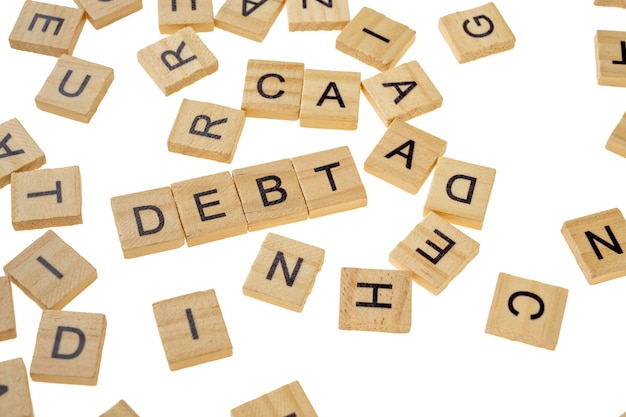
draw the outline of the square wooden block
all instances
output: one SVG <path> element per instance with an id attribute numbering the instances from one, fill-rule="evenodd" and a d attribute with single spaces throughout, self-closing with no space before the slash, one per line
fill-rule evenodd
<path id="1" fill-rule="evenodd" d="M 172 184 L 171 187 L 188 246 L 193 246 L 217 240 L 247 233 L 247 221 L 233 180 L 229 172 L 222 172 L 216 174 L 192 179 Z"/>
<path id="2" fill-rule="evenodd" d="M 356 72 L 336 71 L 305 69 L 300 114 L 300 127 L 308 127 L 334 129 L 355 130 L 358 126 L 360 91 L 360 73 Z"/>
<path id="3" fill-rule="evenodd" d="M 167 96 L 217 71 L 218 67 L 218 60 L 191 27 L 186 27 L 137 52 L 137 57 L 140 64 L 160 89 Z"/>
<path id="4" fill-rule="evenodd" d="M 285 159 L 238 169 L 231 171 L 246 217 L 249 231 L 254 231 L 266 228 L 308 219 L 308 209 L 294 168 L 290 159 Z"/>
<path id="5" fill-rule="evenodd" d="M 606 86 L 626 87 L 626 32 L 620 31 L 613 31 L 597 30 L 595 38 L 596 72 L 598 84 Z"/>
<path id="6" fill-rule="evenodd" d="M 70 384 L 87 385 L 93 386 L 97 385 L 107 323 L 105 315 L 96 313 L 45 310 L 42 314 L 30 369 L 30 376 L 33 381 Z"/>
<path id="7" fill-rule="evenodd" d="M 304 75 L 304 63 L 258 60 L 248 60 L 241 109 L 245 111 L 247 117 L 256 117 L 287 120 L 295 120 L 299 119 Z"/>
<path id="8" fill-rule="evenodd" d="M 366 206 L 367 202 L 367 195 L 351 153 L 347 146 L 313 153 L 293 158 L 292 163 L 296 172 L 309 211 L 309 218 L 313 218 Z"/>
<path id="9" fill-rule="evenodd" d="M 231 410 L 231 417 L 256 417 L 260 416 L 285 417 L 317 417 L 317 414 L 305 393 L 298 380 L 284 386 L 243 404 Z"/>
<path id="10" fill-rule="evenodd" d="M 263 301 L 297 312 L 301 312 L 314 284 L 317 274 L 320 270 L 324 261 L 325 251 L 320 248 L 275 234 L 269 233 L 265 239 L 243 286 L 243 293 L 248 296 Z"/>
<path id="11" fill-rule="evenodd" d="M 169 366 L 172 371 L 232 356 L 232 346 L 214 289 L 176 297 L 158 302 L 153 304 L 153 310 L 162 343 Z"/>
<path id="12" fill-rule="evenodd" d="M 601 6 L 615 7 L 626 8 L 626 0 L 594 0 L 594 5 Z"/>
<path id="13" fill-rule="evenodd" d="M 622 157 L 626 158 L 626 112 L 624 114 L 612 132 L 606 143 L 605 148 L 610 151 L 615 153 Z"/>
<path id="14" fill-rule="evenodd" d="M 131 258 L 174 249 L 181 247 L 186 241 L 174 198 L 170 187 L 159 188 L 115 197 L 111 198 L 111 205 L 119 238 L 123 252 L 124 258 Z"/>
<path id="15" fill-rule="evenodd" d="M 296 31 L 340 30 L 344 28 L 350 20 L 348 0 L 287 0 L 286 5 L 289 31 Z"/>
<path id="16" fill-rule="evenodd" d="M 396 119 L 391 124 L 381 139 L 367 158 L 364 164 L 365 171 L 399 188 L 412 194 L 416 194 L 422 186 L 434 168 L 439 158 L 443 156 L 447 146 L 447 142 L 412 126 L 407 123 Z"/>
<path id="17" fill-rule="evenodd" d="M 596 284 L 620 277 L 626 276 L 626 256 L 623 252 L 626 245 L 626 222 L 620 210 L 615 208 L 564 222 L 561 231 L 578 265 L 582 271 L 589 284 Z"/>
<path id="18" fill-rule="evenodd" d="M 491 168 L 456 160 L 450 158 L 442 157 L 436 166 L 424 209 L 424 214 L 435 212 L 448 221 L 460 225 L 480 230 L 482 227 L 495 178 L 496 170 Z"/>
<path id="19" fill-rule="evenodd" d="M 18 120 L 14 118 L 0 124 L 0 189 L 10 183 L 11 174 L 14 172 L 34 170 L 39 168 L 46 163 L 46 158 L 44 153 Z"/>
<path id="20" fill-rule="evenodd" d="M 410 47 L 415 41 L 416 32 L 407 26 L 391 19 L 385 15 L 364 6 L 343 29 L 336 40 L 336 49 L 349 55 L 366 64 L 374 67 L 381 71 L 385 71 L 395 66 Z"/>
<path id="21" fill-rule="evenodd" d="M 217 104 L 201 102 L 184 99 L 182 103 L 167 142 L 169 151 L 202 158 L 228 163 L 232 162 L 244 125 L 246 116 L 244 111 L 223 106 Z"/>
<path id="22" fill-rule="evenodd" d="M 86 12 L 87 18 L 95 29 L 100 29 L 121 19 L 133 13 L 142 9 L 142 0 L 117 0 L 113 1 L 109 0 L 74 0 L 76 4 Z"/>
<path id="23" fill-rule="evenodd" d="M 385 125 L 389 126 L 394 119 L 405 121 L 420 115 L 434 110 L 442 106 L 443 98 L 422 68 L 416 61 L 412 61 L 381 73 L 363 81 L 362 86 L 363 93 Z"/>
<path id="24" fill-rule="evenodd" d="M 221 29 L 252 40 L 259 42 L 263 41 L 279 14 L 283 7 L 285 0 L 226 0 L 215 16 L 215 26 Z"/>
<path id="25" fill-rule="evenodd" d="M 49 230 L 40 237 L 4 266 L 4 272 L 22 291 L 43 309 L 61 309 L 91 284 L 97 277 L 96 269 L 53 231 Z"/>
<path id="26" fill-rule="evenodd" d="M 160 34 L 171 34 L 188 26 L 192 28 L 195 32 L 208 32 L 213 31 L 215 26 L 214 21 L 213 0 L 158 0 L 158 17 Z"/>
<path id="27" fill-rule="evenodd" d="M 516 341 L 551 350 L 556 348 L 559 336 L 568 294 L 568 289 L 518 277 L 504 273 L 500 273 L 497 282 L 485 330 L 486 333 Z"/>
<path id="28" fill-rule="evenodd" d="M 17 337 L 15 315 L 11 284 L 9 277 L 2 276 L 0 279 L 0 341 L 12 339 Z"/>
<path id="29" fill-rule="evenodd" d="M 11 197 L 12 225 L 15 230 L 24 230 L 82 224 L 82 192 L 81 179 L 79 167 L 73 166 L 63 168 L 34 170 L 13 173 L 11 177 Z"/>
<path id="30" fill-rule="evenodd" d="M 439 30 L 450 47 L 454 55 L 460 64 L 512 49 L 515 44 L 515 37 L 494 3 L 490 2 L 479 7 L 447 15 L 439 19 Z"/>
<path id="31" fill-rule="evenodd" d="M 123 400 L 121 400 L 103 414 L 100 415 L 100 417 L 139 417 L 137 413 Z"/>
<path id="32" fill-rule="evenodd" d="M 28 374 L 22 357 L 0 362 L 0 414 L 4 417 L 34 417 L 33 408 L 30 391 Z"/>
<path id="33" fill-rule="evenodd" d="M 412 285 L 411 271 L 405 270 L 392 270 L 349 268 L 343 267 L 341 271 L 341 288 L 339 318 L 339 329 L 400 333 L 408 333 L 411 327 Z"/>
<path id="34" fill-rule="evenodd" d="M 114 77 L 114 72 L 112 68 L 86 61 L 67 55 L 62 55 L 57 62 L 51 73 L 35 98 L 36 106 L 41 110 L 74 120 L 87 123 L 91 120 L 113 81 Z"/>
<path id="35" fill-rule="evenodd" d="M 85 22 L 85 15 L 83 10 L 79 8 L 73 8 L 52 4 L 26 0 L 9 37 L 10 46 L 15 49 L 59 57 L 64 54 L 71 55 L 74 49 Z"/>
<path id="36" fill-rule="evenodd" d="M 445 289 L 449 284 L 467 265 L 479 252 L 479 243 L 475 241 L 434 213 L 430 213 L 390 252 L 389 259 L 391 264 L 400 269 L 405 269 L 411 271 L 413 280 L 432 293 L 436 295 Z"/>

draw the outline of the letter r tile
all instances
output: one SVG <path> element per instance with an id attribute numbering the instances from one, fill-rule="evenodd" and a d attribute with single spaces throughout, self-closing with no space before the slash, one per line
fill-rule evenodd
<path id="1" fill-rule="evenodd" d="M 33 406 L 30 391 L 28 374 L 23 359 L 21 357 L 0 362 L 0 414 L 4 417 L 34 417 Z"/>
<path id="2" fill-rule="evenodd" d="M 295 381 L 245 403 L 231 410 L 231 417 L 256 417 L 260 416 L 283 417 L 318 417 L 318 416 L 299 382 Z"/>

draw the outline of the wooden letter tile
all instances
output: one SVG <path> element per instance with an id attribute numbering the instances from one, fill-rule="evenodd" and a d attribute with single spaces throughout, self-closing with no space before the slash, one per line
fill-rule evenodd
<path id="1" fill-rule="evenodd" d="M 594 0 L 594 5 L 601 6 L 615 7 L 626 8 L 626 0 Z"/>
<path id="2" fill-rule="evenodd" d="M 30 370 L 32 381 L 85 385 L 97 386 L 98 377 L 107 324 L 105 315 L 96 313 L 73 312 L 46 310 L 42 314 Z"/>
<path id="3" fill-rule="evenodd" d="M 34 417 L 33 408 L 30 391 L 28 374 L 24 362 L 22 358 L 17 358 L 0 362 L 0 414 L 4 417 Z"/>
<path id="4" fill-rule="evenodd" d="M 325 251 L 320 248 L 301 242 L 271 233 L 269 233 L 265 239 L 248 275 L 243 287 L 243 293 L 248 296 L 263 301 L 297 312 L 301 312 L 314 284 L 317 274 L 320 270 L 324 261 Z"/>
<path id="5" fill-rule="evenodd" d="M 337 148 L 301 156 L 292 159 L 292 163 L 296 172 L 309 212 L 309 218 L 313 218 L 366 206 L 367 202 L 367 196 L 348 146 Z"/>
<path id="6" fill-rule="evenodd" d="M 98 278 L 96 269 L 53 231 L 49 230 L 4 266 L 5 274 L 21 289 L 43 309 L 61 309 Z"/>
<path id="7" fill-rule="evenodd" d="M 245 111 L 247 117 L 256 117 L 287 120 L 295 120 L 299 119 L 304 73 L 304 63 L 299 63 L 257 60 L 248 60 L 248 62 L 241 108 Z"/>
<path id="8" fill-rule="evenodd" d="M 111 205 L 123 253 L 125 258 L 131 258 L 178 248 L 184 244 L 184 232 L 181 224 L 173 195 L 170 186 L 156 189 L 139 192 L 111 198 Z"/>
<path id="9" fill-rule="evenodd" d="M 344 28 L 350 20 L 348 0 L 287 0 L 286 4 L 289 30 L 296 31 L 338 30 Z"/>
<path id="10" fill-rule="evenodd" d="M 299 184 L 297 176 L 290 159 L 284 159 L 276 161 L 234 170 L 232 174 L 248 223 L 248 230 L 253 231 L 308 219 L 308 214 L 307 206 Z"/>
<path id="11" fill-rule="evenodd" d="M 139 417 L 137 413 L 123 400 L 121 400 L 103 414 L 99 417 Z"/>
<path id="12" fill-rule="evenodd" d="M 486 333 L 516 341 L 551 350 L 556 349 L 568 294 L 567 289 L 502 273 L 500 273 L 497 282 L 485 330 Z"/>
<path id="13" fill-rule="evenodd" d="M 89 62 L 67 55 L 62 55 L 57 62 L 51 73 L 35 98 L 36 105 L 41 110 L 84 123 L 88 123 L 94 115 L 114 79 L 114 72 L 112 68 Z"/>
<path id="14" fill-rule="evenodd" d="M 241 110 L 210 103 L 201 102 L 184 99 L 182 103 L 167 142 L 169 151 L 202 158 L 228 163 L 232 162 L 245 122 L 245 112 Z"/>
<path id="15" fill-rule="evenodd" d="M 300 114 L 300 127 L 307 127 L 352 130 L 357 129 L 358 123 L 360 92 L 360 72 L 333 71 L 305 69 Z"/>
<path id="16" fill-rule="evenodd" d="M 362 82 L 363 93 L 385 125 L 389 126 L 394 119 L 405 121 L 441 107 L 443 98 L 419 64 L 415 61 L 411 61 L 377 75 Z"/>
<path id="17" fill-rule="evenodd" d="M 74 49 L 85 22 L 85 17 L 83 9 L 66 7 L 58 5 L 26 0 L 9 37 L 10 46 L 15 49 L 59 57 L 64 54 L 71 55 Z"/>
<path id="18" fill-rule="evenodd" d="M 239 197 L 232 178 L 230 172 L 222 172 L 217 174 L 188 180 L 172 184 L 171 187 L 188 246 L 193 246 L 225 238 L 247 233 L 247 223 Z"/>
<path id="19" fill-rule="evenodd" d="M 17 119 L 14 118 L 0 125 L 0 189 L 10 183 L 11 174 L 14 172 L 34 170 L 39 168 L 47 162 L 43 152 Z"/>
<path id="20" fill-rule="evenodd" d="M 221 29 L 255 41 L 260 42 L 264 39 L 278 16 L 283 7 L 285 0 L 226 0 L 215 17 L 215 26 Z"/>
<path id="21" fill-rule="evenodd" d="M 100 29 L 125 17 L 141 9 L 142 7 L 142 0 L 117 0 L 113 1 L 91 0 L 74 0 L 76 4 L 86 12 L 87 18 L 95 29 Z"/>
<path id="22" fill-rule="evenodd" d="M 482 230 L 484 220 L 496 173 L 494 169 L 448 158 L 442 157 L 436 167 L 424 209 L 424 215 L 431 211 L 435 212 L 448 221 L 459 225 Z"/>
<path id="23" fill-rule="evenodd" d="M 512 49 L 515 44 L 515 37 L 494 4 L 490 2 L 482 6 L 472 9 L 454 13 L 443 17 L 439 21 L 439 29 L 460 64 Z"/>
<path id="24" fill-rule="evenodd" d="M 620 120 L 608 139 L 605 146 L 606 149 L 617 154 L 622 157 L 626 158 L 626 112 Z"/>
<path id="25" fill-rule="evenodd" d="M 436 295 L 445 289 L 448 285 L 466 266 L 479 253 L 479 244 L 456 228 L 434 213 L 430 213 L 392 250 L 389 256 L 390 262 L 397 268 L 410 270 L 415 281 L 429 291 Z"/>
<path id="26" fill-rule="evenodd" d="M 626 32 L 598 30 L 595 37 L 596 71 L 598 85 L 610 86 L 626 87 Z"/>
<path id="27" fill-rule="evenodd" d="M 213 0 L 158 0 L 158 11 L 159 29 L 162 34 L 171 34 L 189 25 L 195 32 L 209 32 L 214 30 L 214 23 Z"/>
<path id="28" fill-rule="evenodd" d="M 12 223 L 15 230 L 24 230 L 82 224 L 82 187 L 79 167 L 73 166 L 64 168 L 35 170 L 13 173 L 11 177 L 11 197 Z"/>
<path id="29" fill-rule="evenodd" d="M 396 119 L 391 124 L 379 142 L 367 158 L 364 164 L 365 171 L 399 188 L 412 194 L 416 194 L 422 186 L 434 168 L 439 158 L 443 156 L 447 146 L 447 142 L 412 126 L 405 122 Z"/>
<path id="30" fill-rule="evenodd" d="M 217 71 L 218 67 L 218 60 L 191 27 L 187 27 L 137 52 L 138 61 L 160 89 L 167 96 Z"/>
<path id="31" fill-rule="evenodd" d="M 260 416 L 275 417 L 316 417 L 318 416 L 300 384 L 297 380 L 293 382 L 239 406 L 231 410 L 231 417 L 256 417 Z"/>
<path id="32" fill-rule="evenodd" d="M 0 279 L 0 341 L 12 339 L 17 337 L 15 315 L 10 278 L 2 276 Z"/>
<path id="33" fill-rule="evenodd" d="M 626 245 L 626 222 L 620 210 L 615 208 L 564 222 L 561 231 L 578 264 L 589 284 L 596 284 L 626 275 L 626 256 L 623 252 Z"/>
<path id="34" fill-rule="evenodd" d="M 409 333 L 411 325 L 412 285 L 411 272 L 406 270 L 389 270 L 350 268 L 341 268 L 341 290 L 339 316 L 339 329 L 348 330 L 359 330 L 398 333 Z"/>
<path id="35" fill-rule="evenodd" d="M 170 370 L 176 370 L 232 356 L 232 346 L 214 289 L 193 293 L 161 301 L 153 304 L 153 310 L 158 329 Z"/>
<path id="36" fill-rule="evenodd" d="M 336 48 L 341 51 L 381 71 L 385 71 L 395 66 L 415 40 L 416 32 L 403 24 L 395 21 L 382 14 L 364 6 L 359 12 L 344 28 L 336 39 Z"/>

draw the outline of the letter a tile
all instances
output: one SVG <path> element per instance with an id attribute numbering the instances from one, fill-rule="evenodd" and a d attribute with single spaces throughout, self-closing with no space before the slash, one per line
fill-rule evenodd
<path id="1" fill-rule="evenodd" d="M 620 210 L 615 208 L 564 222 L 561 231 L 578 265 L 582 271 L 589 284 L 596 284 L 620 277 L 626 276 L 626 254 L 623 253 L 626 246 L 626 222 Z"/>
<path id="2" fill-rule="evenodd" d="M 43 312 L 40 323 L 30 370 L 32 381 L 97 386 L 99 371 L 107 324 L 105 314 L 91 313 L 47 310 Z"/>
<path id="3" fill-rule="evenodd" d="M 567 289 L 502 273 L 500 273 L 497 282 L 485 330 L 486 333 L 512 340 L 551 350 L 555 349 L 558 341 L 566 304 L 568 293 Z"/>
<path id="4" fill-rule="evenodd" d="M 265 38 L 278 16 L 283 7 L 285 0 L 226 0 L 215 17 L 215 24 L 218 28 L 255 41 L 260 42 Z"/>
<path id="5" fill-rule="evenodd" d="M 260 416 L 275 417 L 316 417 L 318 416 L 299 382 L 295 381 L 241 405 L 231 410 L 231 417 L 256 417 Z"/>
<path id="6" fill-rule="evenodd" d="M 141 9 L 142 7 L 142 0 L 117 0 L 113 1 L 91 0 L 74 0 L 78 6 L 85 10 L 88 19 L 95 29 L 99 29 L 109 25 Z"/>
<path id="7" fill-rule="evenodd" d="M 10 183 L 11 174 L 15 172 L 35 170 L 39 168 L 47 162 L 43 152 L 17 119 L 15 118 L 0 124 L 0 189 Z"/>
<path id="8" fill-rule="evenodd" d="M 186 27 L 159 41 L 137 52 L 137 57 L 140 64 L 163 93 L 167 96 L 217 71 L 218 67 L 218 60 L 191 27 Z"/>
<path id="9" fill-rule="evenodd" d="M 31 397 L 29 385 L 29 380 L 26 368 L 22 358 L 17 358 L 0 362 L 0 415 L 4 417 L 34 417 L 33 407 Z"/>
<path id="10" fill-rule="evenodd" d="M 62 55 L 57 62 L 51 73 L 35 98 L 35 102 L 38 108 L 44 111 L 74 120 L 87 123 L 91 120 L 113 81 L 114 77 L 114 69 L 86 61 L 67 55 Z"/>
<path id="11" fill-rule="evenodd" d="M 100 415 L 100 417 L 140 417 L 124 400 L 121 400 L 103 414 Z"/>
<path id="12" fill-rule="evenodd" d="M 15 315 L 11 284 L 9 277 L 2 276 L 0 279 L 0 341 L 12 339 L 17 336 Z"/>
<path id="13" fill-rule="evenodd" d="M 626 32 L 620 31 L 613 31 L 597 30 L 595 38 L 596 72 L 598 85 L 606 86 L 626 87 Z"/>

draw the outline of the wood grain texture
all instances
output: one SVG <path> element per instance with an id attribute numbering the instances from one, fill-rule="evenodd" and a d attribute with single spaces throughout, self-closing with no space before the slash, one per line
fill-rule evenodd
<path id="1" fill-rule="evenodd" d="M 113 1 L 89 0 L 74 0 L 77 5 L 86 12 L 87 18 L 95 29 L 100 29 L 113 23 L 129 15 L 142 9 L 143 5 L 141 0 L 117 0 Z"/>
<path id="2" fill-rule="evenodd" d="M 295 381 L 241 405 L 231 410 L 231 417 L 240 417 L 277 416 L 317 417 L 317 414 L 305 393 L 299 381 Z"/>
<path id="3" fill-rule="evenodd" d="M 213 5 L 213 0 L 158 0 L 158 17 L 160 34 L 171 34 L 188 26 L 192 28 L 195 32 L 208 32 L 213 31 L 215 27 Z"/>
<path id="4" fill-rule="evenodd" d="M 285 0 L 226 0 L 218 11 L 215 17 L 215 26 L 221 29 L 249 39 L 258 42 L 262 42 L 276 20 L 284 5 Z"/>
<path id="5" fill-rule="evenodd" d="M 597 30 L 594 40 L 596 63 L 596 74 L 598 85 L 621 87 L 626 87 L 626 54 L 624 50 L 626 43 L 626 32 L 622 31 L 617 31 Z"/>
<path id="6" fill-rule="evenodd" d="M 17 338 L 15 313 L 10 277 L 1 276 L 0 279 L 0 341 L 1 341 Z"/>
<path id="7" fill-rule="evenodd" d="M 626 158 L 626 113 L 623 115 L 607 140 L 605 147 L 608 150 L 622 157 Z"/>
<path id="8" fill-rule="evenodd" d="M 331 30 L 339 30 L 344 28 L 350 21 L 350 17 L 348 0 L 286 0 L 288 27 L 290 31 L 308 31 Z"/>
<path id="9" fill-rule="evenodd" d="M 140 417 L 124 400 L 121 400 L 103 414 L 99 417 Z"/>
<path id="10" fill-rule="evenodd" d="M 28 374 L 22 357 L 0 362 L 0 385 L 6 386 L 6 390 L 0 397 L 0 414 L 4 417 L 34 417 L 33 406 L 30 391 Z"/>
<path id="11" fill-rule="evenodd" d="M 28 171 L 38 169 L 46 163 L 46 158 L 44 153 L 38 145 L 17 119 L 14 118 L 0 124 L 0 189 L 10 183 L 11 174 L 15 172 Z"/>

